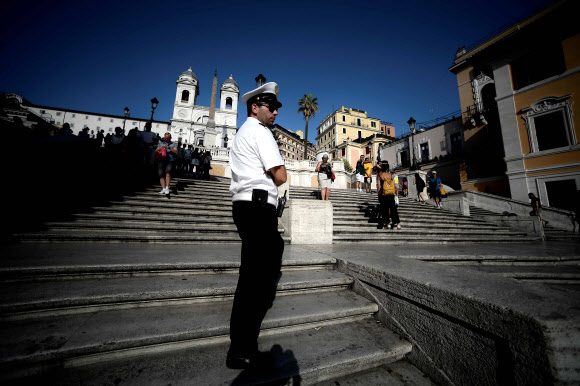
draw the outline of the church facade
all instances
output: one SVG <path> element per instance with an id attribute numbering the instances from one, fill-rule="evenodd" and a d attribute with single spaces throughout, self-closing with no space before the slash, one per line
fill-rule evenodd
<path id="1" fill-rule="evenodd" d="M 237 110 L 239 94 L 239 88 L 232 76 L 225 80 L 220 88 L 220 98 L 219 107 L 216 108 L 217 90 L 217 72 L 214 76 L 212 88 L 211 107 L 200 106 L 196 104 L 199 93 L 199 82 L 191 67 L 181 74 L 176 82 L 176 94 L 173 115 L 170 121 L 171 131 L 175 140 L 183 143 L 192 144 L 196 146 L 229 148 L 237 131 Z"/>

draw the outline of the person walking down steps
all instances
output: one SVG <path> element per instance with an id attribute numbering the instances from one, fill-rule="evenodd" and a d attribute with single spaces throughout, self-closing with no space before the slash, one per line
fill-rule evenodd
<path id="1" fill-rule="evenodd" d="M 246 104 L 248 118 L 240 128 L 233 142 L 229 158 L 232 175 L 230 190 L 233 196 L 233 219 L 242 242 L 241 253 L 241 266 L 230 319 L 230 346 L 226 360 L 226 367 L 234 369 L 245 369 L 266 366 L 271 358 L 258 350 L 258 338 L 262 322 L 267 312 L 271 308 L 275 298 L 277 285 L 281 275 L 281 265 L 284 248 L 284 242 L 278 230 L 278 217 L 277 213 L 278 195 L 277 187 L 286 182 L 287 176 L 285 167 L 275 140 L 270 130 L 282 104 L 278 102 L 278 87 L 276 83 L 269 82 L 242 96 L 242 101 Z"/>

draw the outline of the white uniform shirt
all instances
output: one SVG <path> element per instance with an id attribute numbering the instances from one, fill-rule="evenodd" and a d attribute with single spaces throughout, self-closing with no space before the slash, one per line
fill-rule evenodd
<path id="1" fill-rule="evenodd" d="M 271 177 L 264 172 L 276 166 L 284 165 L 278 147 L 270 130 L 259 122 L 256 118 L 248 117 L 246 121 L 239 129 L 234 139 L 230 152 L 229 159 L 232 175 L 230 190 L 233 196 L 232 201 L 252 201 L 252 189 L 260 189 L 268 191 L 268 203 L 277 206 L 278 189 Z"/>

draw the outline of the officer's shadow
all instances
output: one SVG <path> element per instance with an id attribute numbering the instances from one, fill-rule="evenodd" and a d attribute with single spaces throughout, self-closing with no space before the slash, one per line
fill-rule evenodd
<path id="1" fill-rule="evenodd" d="M 289 381 L 292 380 L 291 385 L 300 386 L 301 380 L 298 363 L 292 351 L 287 349 L 285 352 L 279 344 L 274 344 L 267 354 L 270 360 L 260 366 L 242 371 L 232 382 L 231 385 L 258 385 L 280 386 L 289 384 Z"/>

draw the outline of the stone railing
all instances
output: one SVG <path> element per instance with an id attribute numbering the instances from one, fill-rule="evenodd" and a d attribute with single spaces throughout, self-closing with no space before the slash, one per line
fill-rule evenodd
<path id="1" fill-rule="evenodd" d="M 510 214 L 525 219 L 534 219 L 530 215 L 531 208 L 530 203 L 481 192 L 466 190 L 449 192 L 449 199 L 464 198 L 470 205 L 493 212 Z M 542 207 L 542 217 L 552 225 L 557 228 L 572 231 L 574 230 L 573 212 L 559 209 Z"/>

